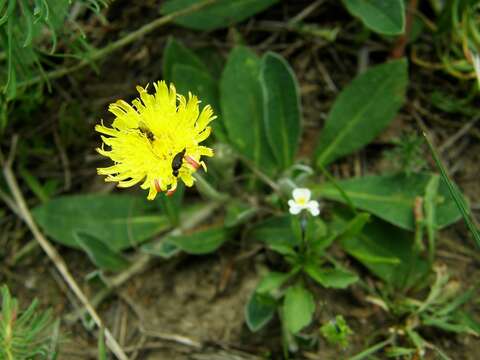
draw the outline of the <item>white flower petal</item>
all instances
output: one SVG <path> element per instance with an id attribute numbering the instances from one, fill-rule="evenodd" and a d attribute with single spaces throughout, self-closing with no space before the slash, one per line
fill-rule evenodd
<path id="1" fill-rule="evenodd" d="M 318 201 L 312 200 L 310 201 L 309 201 L 307 205 L 308 209 L 313 216 L 318 216 L 320 213 L 320 206 Z"/>
<path id="2" fill-rule="evenodd" d="M 309 189 L 305 188 L 297 188 L 293 190 L 292 195 L 292 196 L 295 201 L 298 201 L 298 199 L 305 199 L 305 203 L 309 201 L 311 196 L 311 192 Z"/>
<path id="3" fill-rule="evenodd" d="M 290 205 L 289 212 L 294 215 L 296 215 L 300 213 L 303 208 L 302 207 L 297 205 L 298 204 L 288 204 Z"/>

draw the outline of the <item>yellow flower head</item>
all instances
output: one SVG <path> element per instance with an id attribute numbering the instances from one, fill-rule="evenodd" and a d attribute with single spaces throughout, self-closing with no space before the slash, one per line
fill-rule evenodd
<path id="1" fill-rule="evenodd" d="M 189 92 L 188 101 L 184 96 L 177 94 L 172 83 L 169 89 L 163 80 L 154 84 L 155 94 L 148 94 L 147 88 L 137 87 L 140 97 L 132 101 L 132 105 L 122 100 L 110 104 L 109 111 L 116 116 L 111 127 L 96 125 L 95 130 L 102 134 L 102 147 L 96 149 L 100 154 L 110 158 L 115 164 L 111 166 L 97 169 L 99 175 L 107 175 L 104 181 L 117 182 L 119 187 L 130 187 L 142 181 L 141 189 L 149 189 L 148 199 L 153 200 L 158 192 L 166 191 L 167 195 L 174 193 L 179 178 L 188 186 L 192 186 L 194 182 L 192 174 L 200 165 L 206 170 L 204 162 L 200 160 L 201 156 L 213 156 L 213 149 L 198 145 L 209 136 L 211 132 L 210 122 L 216 118 L 213 114 L 212 108 L 208 105 L 199 112 L 199 100 Z M 105 150 L 104 145 L 110 146 L 110 150 Z"/>

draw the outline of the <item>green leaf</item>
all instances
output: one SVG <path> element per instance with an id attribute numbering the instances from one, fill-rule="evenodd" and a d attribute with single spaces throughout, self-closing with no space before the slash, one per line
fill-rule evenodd
<path id="1" fill-rule="evenodd" d="M 442 178 L 447 187 L 451 197 L 454 201 L 467 227 L 471 233 L 476 242 L 479 247 L 480 245 L 480 232 L 475 223 L 472 217 L 471 211 L 468 207 L 460 191 L 454 183 L 450 178 L 438 154 L 433 145 L 426 134 L 424 132 L 424 137 L 434 158 L 435 162 L 441 173 Z"/>
<path id="2" fill-rule="evenodd" d="M 161 193 L 158 199 L 158 203 L 163 213 L 165 213 L 168 217 L 172 226 L 178 226 L 180 219 L 180 211 L 181 205 L 184 195 L 185 190 L 185 186 L 181 183 L 177 187 L 176 192 L 171 196 L 167 196 Z"/>
<path id="3" fill-rule="evenodd" d="M 45 187 L 41 183 L 37 177 L 36 177 L 24 167 L 20 167 L 19 172 L 20 175 L 25 182 L 33 193 L 36 195 L 39 200 L 43 203 L 49 200 L 49 196 L 48 192 Z"/>
<path id="4" fill-rule="evenodd" d="M 120 271 L 126 268 L 129 264 L 128 260 L 126 259 L 120 254 L 111 249 L 108 245 L 103 242 L 96 237 L 90 234 L 82 232 L 75 232 L 74 235 L 79 246 L 86 252 L 93 263 L 99 268 L 112 271 Z"/>
<path id="5" fill-rule="evenodd" d="M 227 227 L 232 227 L 246 222 L 252 218 L 256 214 L 258 210 L 257 208 L 253 207 L 249 204 L 236 201 L 232 201 L 227 206 L 224 224 Z"/>
<path id="6" fill-rule="evenodd" d="M 397 35 L 403 33 L 405 30 L 405 17 L 404 0 L 343 0 L 344 5 L 352 15 L 361 19 L 361 20 L 367 27 L 376 32 L 387 35 Z"/>
<path id="7" fill-rule="evenodd" d="M 168 37 L 164 50 L 163 61 L 163 76 L 165 80 L 170 82 L 173 81 L 174 83 L 173 71 L 173 67 L 180 64 L 181 65 L 188 66 L 204 73 L 208 74 L 208 69 L 202 61 L 194 52 L 183 45 L 183 44 L 172 37 Z M 176 83 L 174 84 L 178 87 Z"/>
<path id="8" fill-rule="evenodd" d="M 179 253 L 181 251 L 179 247 L 169 242 L 164 240 L 159 242 L 153 243 L 154 242 L 147 243 L 141 246 L 141 251 L 147 253 L 151 255 L 160 257 L 166 259 L 168 259 Z"/>
<path id="9" fill-rule="evenodd" d="M 283 216 L 273 217 L 267 219 L 255 225 L 249 234 L 252 239 L 258 241 L 263 242 L 270 246 L 277 245 L 284 245 L 290 247 L 292 247 L 298 244 L 298 240 L 292 231 L 291 221 L 291 217 L 287 215 Z"/>
<path id="10" fill-rule="evenodd" d="M 173 71 L 172 75 L 173 81 L 179 93 L 183 94 L 187 94 L 190 92 L 198 97 L 201 102 L 201 110 L 205 105 L 210 105 L 214 111 L 214 113 L 218 116 L 220 107 L 219 102 L 218 84 L 209 73 L 203 71 L 187 65 L 177 64 L 173 66 Z M 226 131 L 222 122 L 221 117 L 218 117 L 210 123 L 213 129 L 213 133 L 215 137 L 222 141 L 226 141 Z"/>
<path id="11" fill-rule="evenodd" d="M 313 279 L 317 282 L 324 287 L 329 288 L 345 289 L 350 285 L 358 281 L 358 276 L 355 274 L 348 271 L 339 269 L 323 268 L 320 267 L 316 264 L 308 264 L 304 269 L 307 274 Z"/>
<path id="12" fill-rule="evenodd" d="M 218 0 L 213 4 L 205 7 L 193 13 L 176 18 L 174 22 L 185 27 L 198 30 L 212 30 L 229 26 L 242 21 L 253 15 L 266 9 L 279 0 Z M 186 8 L 195 4 L 204 2 L 204 0 L 166 0 L 160 10 L 162 14 L 169 14 Z"/>
<path id="13" fill-rule="evenodd" d="M 88 194 L 59 197 L 51 200 L 33 209 L 32 213 L 36 221 L 53 240 L 65 245 L 78 248 L 79 246 L 75 237 L 75 232 L 82 232 L 95 235 L 101 241 L 109 246 L 112 250 L 117 251 L 142 243 L 158 233 L 167 230 L 170 224 L 166 217 L 151 213 L 157 209 L 153 203 L 149 202 L 143 197 L 123 195 Z"/>
<path id="14" fill-rule="evenodd" d="M 242 154 L 268 173 L 271 173 L 275 165 L 273 155 L 269 147 L 265 131 L 263 116 L 263 98 L 261 86 L 259 79 L 260 61 L 256 55 L 248 48 L 239 46 L 233 49 L 229 56 L 220 81 L 220 99 L 224 125 L 231 144 Z"/>
<path id="15" fill-rule="evenodd" d="M 177 90 L 181 94 L 186 95 L 190 92 L 197 96 L 201 101 L 202 106 L 211 105 L 216 115 L 220 112 L 218 81 L 214 79 L 207 66 L 196 54 L 174 38 L 170 37 L 167 41 L 164 52 L 163 63 L 163 72 L 165 80 L 173 82 Z M 212 122 L 213 134 L 220 140 L 225 141 L 226 137 L 226 132 L 220 118 L 218 118 Z"/>
<path id="16" fill-rule="evenodd" d="M 271 296 L 260 294 L 254 291 L 245 307 L 245 317 L 248 328 L 253 332 L 255 332 L 259 330 L 267 324 L 273 317 L 275 313 L 277 306 L 276 302 Z"/>
<path id="17" fill-rule="evenodd" d="M 315 310 L 315 304 L 313 296 L 310 291 L 304 288 L 301 284 L 297 284 L 288 288 L 285 295 L 283 307 L 283 314 L 286 328 L 293 334 L 297 333 L 306 326 L 309 325 L 312 320 L 313 314 Z"/>
<path id="18" fill-rule="evenodd" d="M 217 82 L 213 79 L 211 75 L 206 72 L 200 70 L 188 65 L 178 64 L 174 64 L 172 71 L 172 78 L 178 92 L 185 95 L 190 92 L 198 97 L 202 102 L 201 108 L 207 104 L 211 105 L 214 110 L 218 111 L 219 107 L 218 102 L 218 89 Z M 219 120 L 217 119 L 212 122 L 213 125 Z"/>
<path id="19" fill-rule="evenodd" d="M 256 292 L 261 294 L 265 293 L 269 293 L 272 291 L 277 289 L 283 285 L 288 279 L 292 277 L 294 273 L 269 272 L 266 276 L 263 277 L 256 289 Z"/>
<path id="20" fill-rule="evenodd" d="M 375 138 L 393 119 L 404 101 L 408 79 L 407 68 L 407 62 L 404 58 L 392 61 L 373 67 L 356 77 L 341 93 L 337 98 L 329 114 L 324 128 L 319 139 L 315 157 L 318 166 L 325 166 L 334 160 L 361 148 Z"/>
<path id="21" fill-rule="evenodd" d="M 429 271 L 429 266 L 427 261 L 421 257 L 415 252 L 413 247 L 414 239 L 413 233 L 398 228 L 392 225 L 373 217 L 371 222 L 365 225 L 361 233 L 356 236 L 342 238 L 340 244 L 346 252 L 355 258 L 365 266 L 375 275 L 394 287 L 399 289 L 408 288 L 417 283 L 424 278 Z"/>
<path id="22" fill-rule="evenodd" d="M 98 360 L 108 360 L 108 357 L 105 343 L 104 338 L 104 330 L 103 328 L 99 330 L 98 345 Z"/>
<path id="23" fill-rule="evenodd" d="M 339 345 L 345 348 L 349 344 L 348 337 L 353 333 L 348 325 L 342 315 L 337 315 L 334 319 L 326 323 L 320 328 L 320 332 L 325 339 L 332 345 Z"/>
<path id="24" fill-rule="evenodd" d="M 416 197 L 424 195 L 426 185 L 434 174 L 423 173 L 407 175 L 399 174 L 361 177 L 344 180 L 337 183 L 344 191 L 355 207 L 368 211 L 380 218 L 404 229 L 415 230 L 415 224 L 413 212 L 413 208 Z M 438 201 L 435 213 L 435 225 L 439 228 L 445 227 L 459 220 L 461 215 L 456 206 L 454 201 L 450 198 L 447 185 L 442 180 L 438 190 Z M 313 189 L 317 195 L 344 203 L 345 200 L 336 187 L 331 184 L 323 184 Z"/>
<path id="25" fill-rule="evenodd" d="M 264 102 L 264 117 L 267 139 L 278 164 L 280 168 L 284 169 L 292 165 L 293 161 L 298 149 L 301 132 L 301 107 L 298 83 L 294 73 L 288 63 L 284 58 L 277 54 L 269 52 L 262 59 L 260 77 L 262 87 Z"/>
<path id="26" fill-rule="evenodd" d="M 207 254 L 215 251 L 229 238 L 230 232 L 226 229 L 222 227 L 217 228 L 212 228 L 207 230 L 201 231 L 186 235 L 172 236 L 167 237 L 165 241 L 176 246 L 182 250 L 190 254 L 197 255 Z"/>

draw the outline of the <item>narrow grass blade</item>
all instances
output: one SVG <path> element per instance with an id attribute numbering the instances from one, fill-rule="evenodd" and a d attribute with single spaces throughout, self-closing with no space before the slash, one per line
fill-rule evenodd
<path id="1" fill-rule="evenodd" d="M 436 164 L 440 171 L 443 179 L 447 185 L 450 193 L 463 217 L 465 223 L 467 227 L 471 233 L 478 246 L 480 247 L 480 233 L 475 225 L 469 209 L 467 207 L 462 197 L 459 193 L 458 189 L 454 186 L 453 182 L 448 175 L 445 168 L 442 163 L 438 155 L 438 154 L 426 133 L 422 133 L 425 139 L 431 152 Z"/>

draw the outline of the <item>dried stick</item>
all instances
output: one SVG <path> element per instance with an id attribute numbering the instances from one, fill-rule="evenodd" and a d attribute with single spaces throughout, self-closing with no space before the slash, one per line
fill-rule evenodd
<path id="1" fill-rule="evenodd" d="M 85 307 L 92 318 L 97 325 L 99 329 L 104 329 L 106 343 L 109 348 L 116 356 L 119 360 L 128 360 L 127 356 L 111 333 L 104 325 L 101 319 L 79 286 L 70 272 L 64 260 L 55 248 L 42 233 L 39 229 L 34 220 L 23 196 L 11 167 L 13 160 L 17 141 L 17 137 L 14 137 L 12 143 L 10 154 L 6 162 L 2 160 L 4 177 L 16 203 L 17 208 L 20 214 L 20 218 L 25 221 L 30 230 L 42 248 L 54 264 L 67 284 Z"/>

